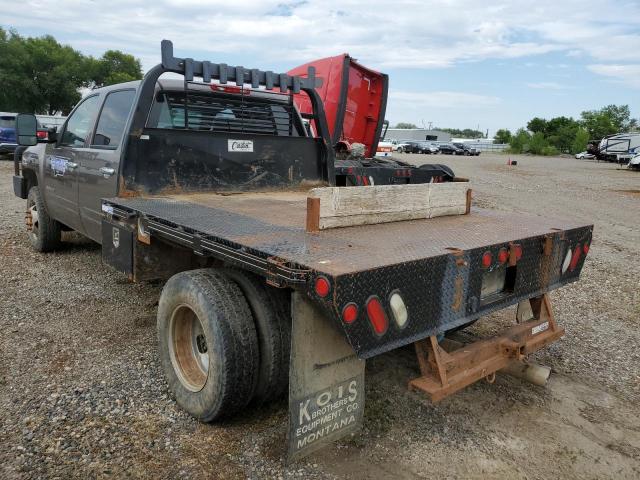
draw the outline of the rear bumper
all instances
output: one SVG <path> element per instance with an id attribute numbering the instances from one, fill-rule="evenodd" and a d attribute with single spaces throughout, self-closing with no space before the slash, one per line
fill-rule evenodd
<path id="1" fill-rule="evenodd" d="M 563 275 L 562 266 L 567 252 L 591 243 L 592 227 L 587 226 L 566 231 L 510 242 L 522 246 L 522 255 L 508 275 L 513 275 L 512 284 L 502 292 L 483 298 L 481 293 L 483 277 L 493 269 L 482 268 L 482 255 L 489 250 L 495 260 L 499 251 L 510 244 L 497 244 L 466 251 L 458 250 L 444 255 L 342 276 L 324 276 L 331 284 L 331 292 L 324 298 L 320 298 L 314 290 L 315 280 L 321 275 L 316 272 L 308 285 L 307 295 L 320 304 L 337 323 L 360 358 L 368 358 L 434 335 L 438 335 L 483 316 L 531 298 L 540 296 L 549 291 L 577 280 L 584 262 L 584 253 Z M 368 316 L 366 304 L 373 297 L 377 297 L 385 310 L 388 327 L 384 333 L 377 334 Z M 400 293 L 408 312 L 408 320 L 402 328 L 395 322 L 390 305 L 390 297 L 395 293 Z M 357 319 L 350 324 L 342 321 L 342 312 L 347 304 L 355 304 L 358 308 Z"/>
<path id="2" fill-rule="evenodd" d="M 14 143 L 1 143 L 0 141 L 0 154 L 13 153 L 16 149 L 18 145 Z"/>

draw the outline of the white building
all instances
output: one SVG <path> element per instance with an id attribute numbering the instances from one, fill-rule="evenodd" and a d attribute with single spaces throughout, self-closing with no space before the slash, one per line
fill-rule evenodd
<path id="1" fill-rule="evenodd" d="M 437 130 L 430 130 L 422 128 L 406 129 L 388 128 L 384 139 L 385 141 L 398 140 L 430 141 L 447 142 L 451 141 L 451 136 L 449 133 Z"/>

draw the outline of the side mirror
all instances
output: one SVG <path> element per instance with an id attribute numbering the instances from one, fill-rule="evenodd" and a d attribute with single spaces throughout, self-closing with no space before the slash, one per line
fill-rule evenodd
<path id="1" fill-rule="evenodd" d="M 38 143 L 37 132 L 37 121 L 35 115 L 31 114 L 18 114 L 16 118 L 16 135 L 19 145 L 26 146 L 33 146 Z"/>

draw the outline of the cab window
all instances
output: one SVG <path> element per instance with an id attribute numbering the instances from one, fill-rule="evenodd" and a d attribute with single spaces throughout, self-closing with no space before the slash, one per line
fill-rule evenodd
<path id="1" fill-rule="evenodd" d="M 111 149 L 116 149 L 119 145 L 122 139 L 126 122 L 134 100 L 135 90 L 125 90 L 108 93 L 98 121 L 96 131 L 92 143 L 92 147 Z"/>
<path id="2" fill-rule="evenodd" d="M 61 145 L 76 147 L 80 147 L 84 146 L 87 137 L 92 127 L 99 105 L 99 96 L 95 95 L 85 99 L 74 111 L 68 120 L 60 142 Z"/>

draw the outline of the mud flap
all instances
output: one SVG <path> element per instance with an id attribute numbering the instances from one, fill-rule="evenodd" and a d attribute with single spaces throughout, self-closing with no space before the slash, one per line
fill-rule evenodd
<path id="1" fill-rule="evenodd" d="M 358 359 L 353 349 L 331 321 L 316 306 L 300 293 L 295 292 L 292 296 L 292 324 L 289 405 L 288 461 L 295 461 L 359 429 L 362 425 L 364 409 L 364 379 L 365 361 Z"/>

